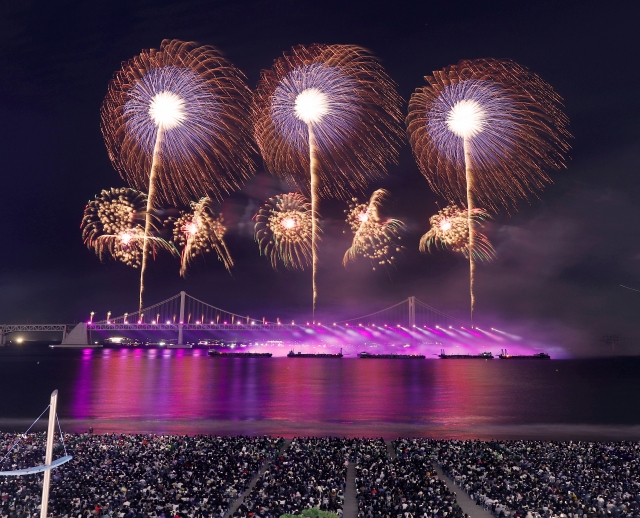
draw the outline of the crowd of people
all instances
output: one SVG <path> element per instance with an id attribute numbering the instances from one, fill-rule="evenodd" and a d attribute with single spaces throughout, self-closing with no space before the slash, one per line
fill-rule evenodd
<path id="1" fill-rule="evenodd" d="M 591 518 L 602 517 L 640 517 L 640 443 L 616 442 L 618 443 L 515 441 L 490 442 L 470 441 L 436 441 L 422 440 L 420 445 L 441 463 L 443 470 L 479 504 L 490 510 L 496 516 Z"/>
<path id="2" fill-rule="evenodd" d="M 428 457 L 421 453 L 419 449 L 411 450 L 404 448 L 405 441 L 394 441 L 394 448 L 397 453 L 395 459 L 390 458 L 384 440 L 362 440 L 358 446 L 358 461 L 356 465 L 356 486 L 358 502 L 358 518 L 390 517 L 414 518 L 462 518 L 464 514 L 456 502 L 455 495 L 450 492 L 445 484 L 437 475 Z"/>
<path id="3" fill-rule="evenodd" d="M 303 510 L 313 508 L 333 512 L 341 516 L 343 511 L 350 440 L 342 440 L 334 438 L 296 438 L 271 464 L 260 477 L 248 496 L 234 513 L 233 517 L 244 518 L 277 518 L 284 514 L 300 514 Z"/>
<path id="4" fill-rule="evenodd" d="M 282 439 L 263 437 L 167 436 L 145 435 L 112 435 L 66 434 L 65 438 L 66 448 L 73 459 L 53 470 L 49 504 L 49 514 L 57 517 L 102 516 L 132 517 L 223 516 L 237 496 L 244 491 L 266 460 L 275 455 L 282 443 Z M 0 477 L 0 517 L 38 517 L 42 490 L 42 474 L 35 475 Z M 40 465 L 44 462 L 44 434 L 29 434 L 11 451 L 0 466 L 1 472 Z M 19 436 L 12 434 L 0 434 L 0 460 L 4 457 Z M 63 456 L 62 445 L 57 445 L 54 458 Z"/>
<path id="5" fill-rule="evenodd" d="M 201 517 L 274 518 L 319 510 L 343 516 L 349 463 L 355 465 L 355 490 L 359 518 L 467 518 L 456 502 L 456 496 L 436 474 L 434 462 L 477 503 L 499 518 L 640 518 L 640 443 L 507 441 L 495 442 L 416 439 L 394 440 L 391 456 L 383 439 L 294 438 L 289 445 L 282 438 L 246 437 L 66 434 L 66 449 L 73 459 L 53 470 L 48 515 L 59 517 L 114 516 L 120 518 L 147 517 Z M 42 474 L 19 476 L 0 476 L 0 518 L 39 516 L 42 487 Z M 17 470 L 44 464 L 45 434 L 0 434 L 0 471 Z M 64 455 L 63 444 L 56 443 L 54 459 Z"/>

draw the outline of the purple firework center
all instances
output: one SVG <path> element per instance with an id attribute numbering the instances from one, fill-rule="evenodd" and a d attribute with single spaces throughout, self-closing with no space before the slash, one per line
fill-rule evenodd
<path id="1" fill-rule="evenodd" d="M 172 66 L 167 66 L 149 70 L 129 92 L 123 111 L 125 118 L 126 130 L 134 135 L 140 146 L 148 153 L 153 153 L 158 131 L 162 130 L 161 152 L 165 160 L 176 160 L 193 155 L 193 150 L 206 146 L 210 135 L 218 134 L 224 129 L 220 124 L 221 105 L 212 95 L 198 75 L 189 69 Z"/>
<path id="2" fill-rule="evenodd" d="M 425 127 L 431 136 L 435 147 L 445 160 L 452 162 L 464 170 L 465 165 L 464 140 L 467 140 L 474 165 L 482 167 L 498 163 L 506 159 L 513 153 L 515 136 L 519 134 L 519 126 L 524 122 L 518 120 L 514 105 L 506 95 L 505 89 L 501 85 L 487 81 L 475 80 L 468 80 L 446 86 L 430 107 Z"/>
<path id="3" fill-rule="evenodd" d="M 338 144 L 345 144 L 350 138 L 349 133 L 358 125 L 360 108 L 355 93 L 356 83 L 338 68 L 316 63 L 309 65 L 304 65 L 293 70 L 282 80 L 274 92 L 271 105 L 271 116 L 276 130 L 282 139 L 298 151 L 308 153 L 309 146 L 308 133 L 309 125 L 313 128 L 317 146 L 321 153 Z"/>

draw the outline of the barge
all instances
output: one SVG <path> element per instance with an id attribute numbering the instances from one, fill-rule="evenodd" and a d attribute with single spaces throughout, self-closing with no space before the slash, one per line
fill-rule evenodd
<path id="1" fill-rule="evenodd" d="M 339 353 L 303 353 L 299 352 L 295 353 L 292 349 L 287 355 L 288 358 L 343 358 L 342 348 Z"/>
<path id="2" fill-rule="evenodd" d="M 362 359 L 425 359 L 425 355 L 413 354 L 373 354 L 366 352 L 362 352 L 357 356 Z"/>
<path id="3" fill-rule="evenodd" d="M 513 359 L 534 360 L 549 360 L 551 356 L 543 352 L 530 355 L 509 355 L 506 349 L 502 350 L 499 356 L 500 359 Z"/>
<path id="4" fill-rule="evenodd" d="M 264 352 L 265 353 L 253 352 L 220 352 L 209 348 L 208 354 L 210 357 L 225 358 L 268 358 L 272 357 L 272 353 Z"/>
<path id="5" fill-rule="evenodd" d="M 482 359 L 486 360 L 490 359 L 494 359 L 494 355 L 490 352 L 484 352 L 476 355 L 466 354 L 445 354 L 444 349 L 442 349 L 440 355 L 437 356 L 442 359 Z"/>

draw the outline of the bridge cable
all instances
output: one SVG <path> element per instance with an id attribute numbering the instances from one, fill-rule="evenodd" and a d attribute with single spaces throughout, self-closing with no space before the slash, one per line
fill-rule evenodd
<path id="1" fill-rule="evenodd" d="M 50 407 L 50 405 L 48 405 L 45 409 L 40 415 L 32 424 L 27 430 L 27 431 L 18 438 L 0 461 L 0 465 L 2 464 L 9 454 L 18 443 L 24 439 L 31 429 L 44 414 Z"/>

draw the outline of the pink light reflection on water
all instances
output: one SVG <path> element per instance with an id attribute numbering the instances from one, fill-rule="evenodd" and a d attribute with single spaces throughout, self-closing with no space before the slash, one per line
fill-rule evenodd
<path id="1" fill-rule="evenodd" d="M 511 415 L 528 417 L 544 410 L 544 406 L 527 408 L 528 394 L 519 389 L 520 373 L 550 370 L 537 362 L 525 369 L 501 360 L 420 360 L 290 359 L 286 358 L 254 359 L 210 358 L 202 351 L 166 350 L 106 350 L 83 355 L 77 373 L 69 417 L 79 422 L 91 421 L 98 431 L 147 431 L 181 433 L 270 433 L 288 435 L 296 433 L 344 434 L 373 436 L 382 434 L 382 430 L 409 430 L 414 435 L 436 427 L 444 434 L 449 430 L 470 429 L 503 420 Z M 541 384 L 538 390 L 546 394 L 541 400 L 551 397 L 553 390 Z"/>

